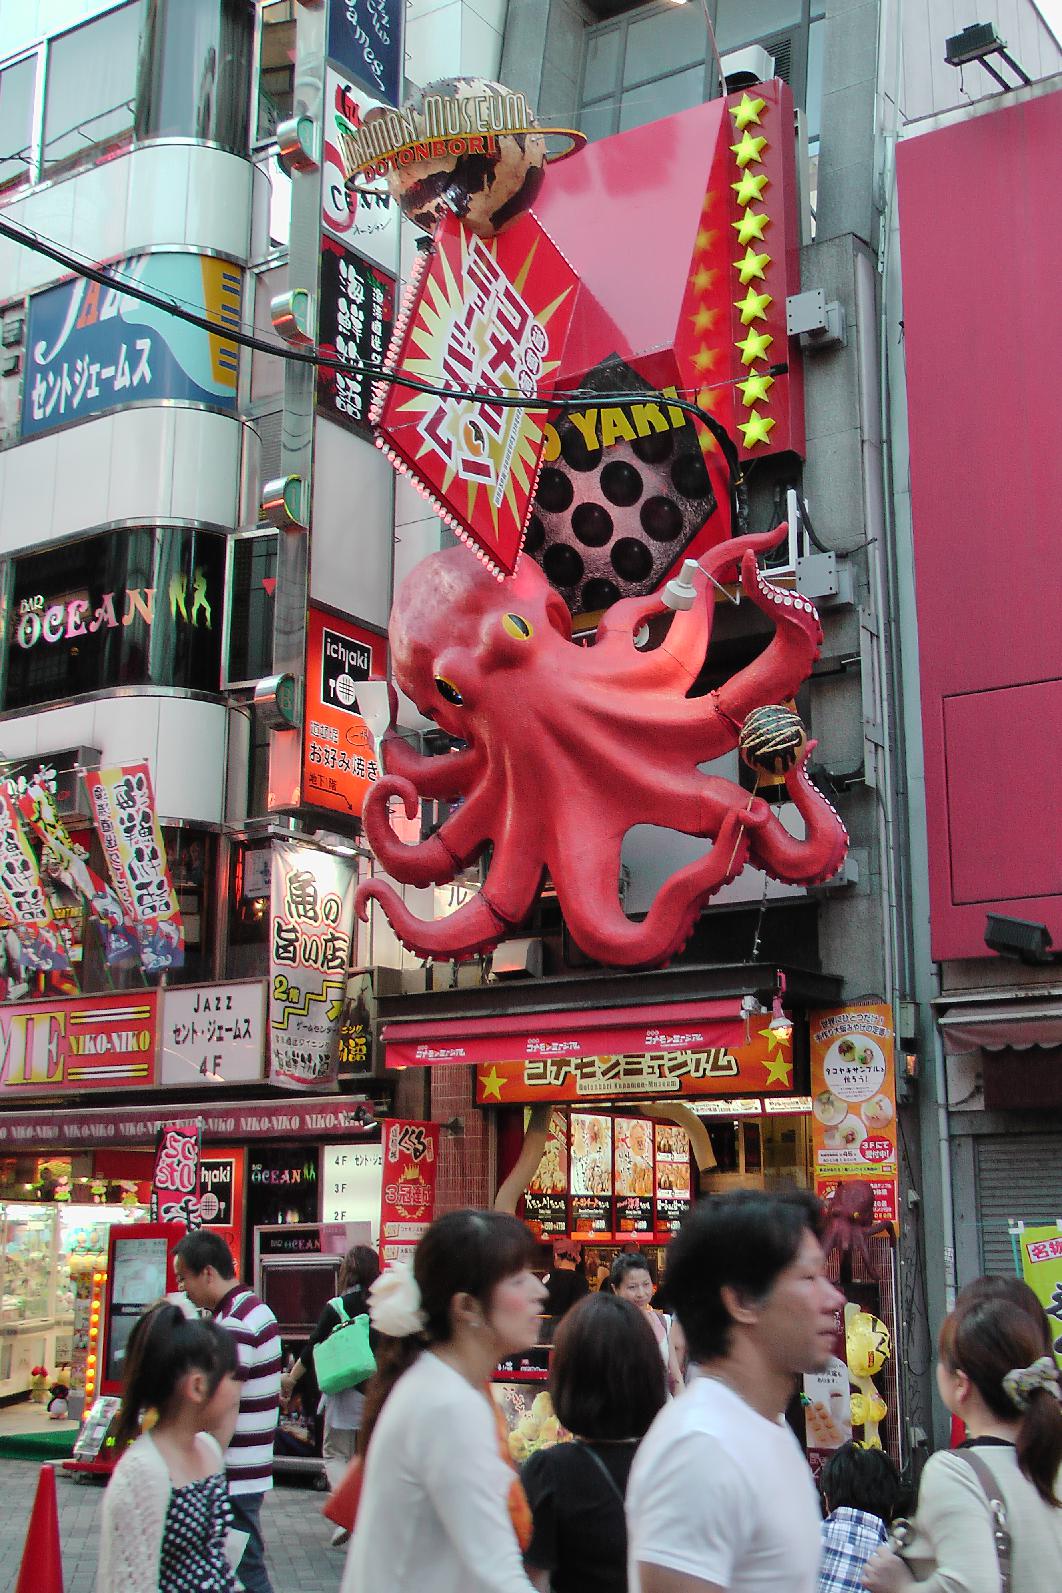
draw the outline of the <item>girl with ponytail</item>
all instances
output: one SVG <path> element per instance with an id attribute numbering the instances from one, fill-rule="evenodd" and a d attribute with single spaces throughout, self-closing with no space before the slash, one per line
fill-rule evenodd
<path id="1" fill-rule="evenodd" d="M 134 1328 L 127 1346 L 123 1400 L 115 1436 L 121 1456 L 107 1488 L 102 1510 L 98 1587 L 110 1593 L 229 1593 L 237 1587 L 225 1546 L 232 1520 L 223 1462 L 224 1451 L 234 1430 L 239 1401 L 236 1348 L 231 1336 L 216 1324 L 188 1314 L 190 1308 L 164 1301 L 147 1311 Z"/>
<path id="2" fill-rule="evenodd" d="M 1001 1578 L 992 1504 L 974 1465 L 986 1466 L 993 1491 L 1002 1499 L 1010 1545 L 1010 1593 L 1043 1593 L 1062 1585 L 1062 1379 L 1053 1356 L 1045 1353 L 1043 1323 L 1013 1299 L 974 1286 L 963 1292 L 941 1328 L 937 1379 L 942 1401 L 965 1424 L 969 1437 L 958 1450 L 933 1454 L 923 1472 L 912 1541 L 903 1548 L 903 1558 L 882 1549 L 868 1565 L 864 1579 L 871 1593 L 1000 1593 Z"/>
<path id="3" fill-rule="evenodd" d="M 546 1291 L 530 1268 L 535 1246 L 527 1229 L 515 1217 L 495 1212 L 462 1210 L 437 1218 L 417 1245 L 413 1266 L 388 1266 L 369 1292 L 371 1322 L 382 1340 L 376 1351 L 377 1373 L 368 1388 L 361 1432 L 365 1459 L 362 1492 L 340 1593 L 535 1593 L 522 1565 L 521 1549 L 530 1538 L 530 1513 L 520 1483 L 502 1447 L 488 1381 L 498 1362 L 533 1345 Z"/>

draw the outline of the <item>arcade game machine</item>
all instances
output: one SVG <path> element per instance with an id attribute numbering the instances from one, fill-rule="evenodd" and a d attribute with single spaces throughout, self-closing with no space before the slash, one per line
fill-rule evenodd
<path id="1" fill-rule="evenodd" d="M 120 1406 L 126 1350 L 135 1323 L 147 1308 L 177 1288 L 172 1253 L 186 1231 L 183 1224 L 135 1223 L 109 1230 L 106 1269 L 94 1272 L 89 1310 L 89 1345 L 86 1360 L 86 1416 L 71 1459 L 63 1463 L 65 1469 L 84 1474 L 109 1474 L 115 1463 L 112 1428 Z"/>

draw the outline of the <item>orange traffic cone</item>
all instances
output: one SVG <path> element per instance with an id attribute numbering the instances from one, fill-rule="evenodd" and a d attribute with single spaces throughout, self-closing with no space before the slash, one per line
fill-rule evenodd
<path id="1" fill-rule="evenodd" d="M 30 1519 L 15 1593 L 63 1593 L 63 1577 L 54 1467 L 42 1465 Z"/>

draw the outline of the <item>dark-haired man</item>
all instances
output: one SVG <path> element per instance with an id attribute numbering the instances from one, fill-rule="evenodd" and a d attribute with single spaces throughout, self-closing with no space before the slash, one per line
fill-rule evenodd
<path id="1" fill-rule="evenodd" d="M 688 1391 L 660 1414 L 638 1451 L 627 1492 L 630 1593 L 816 1593 L 821 1553 L 820 1514 L 810 1469 L 783 1415 L 803 1372 L 823 1369 L 830 1359 L 842 1297 L 827 1279 L 818 1234 L 822 1210 L 810 1195 L 775 1197 L 748 1191 L 701 1201 L 668 1251 L 668 1293 L 688 1343 L 692 1376 Z"/>
<path id="2" fill-rule="evenodd" d="M 225 1456 L 229 1494 L 237 1531 L 247 1534 L 247 1542 L 236 1573 L 247 1593 L 272 1593 L 264 1555 L 260 1516 L 265 1492 L 272 1488 L 273 1447 L 279 1412 L 281 1348 L 276 1319 L 270 1309 L 248 1288 L 237 1281 L 231 1250 L 218 1235 L 202 1229 L 183 1238 L 173 1252 L 178 1285 L 195 1307 L 208 1312 L 235 1338 L 239 1360 L 240 1402 L 235 1432 Z"/>

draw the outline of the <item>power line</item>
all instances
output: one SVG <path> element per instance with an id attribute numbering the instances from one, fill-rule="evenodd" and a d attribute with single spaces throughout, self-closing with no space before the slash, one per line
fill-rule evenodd
<path id="1" fill-rule="evenodd" d="M 50 260 L 76 275 L 148 304 L 162 312 L 257 353 L 357 377 L 367 377 L 445 400 L 484 403 L 506 408 L 572 411 L 605 401 L 612 407 L 655 400 L 683 411 L 704 425 L 719 445 L 728 469 L 732 513 L 736 530 L 743 531 L 747 521 L 747 499 L 744 477 L 734 440 L 714 415 L 692 400 L 655 389 L 604 394 L 592 389 L 566 389 L 547 395 L 479 391 L 443 387 L 381 366 L 360 364 L 322 352 L 319 348 L 301 349 L 284 343 L 272 342 L 209 317 L 171 297 L 152 291 L 118 273 L 95 265 L 34 232 L 0 218 L 0 235 Z"/>

